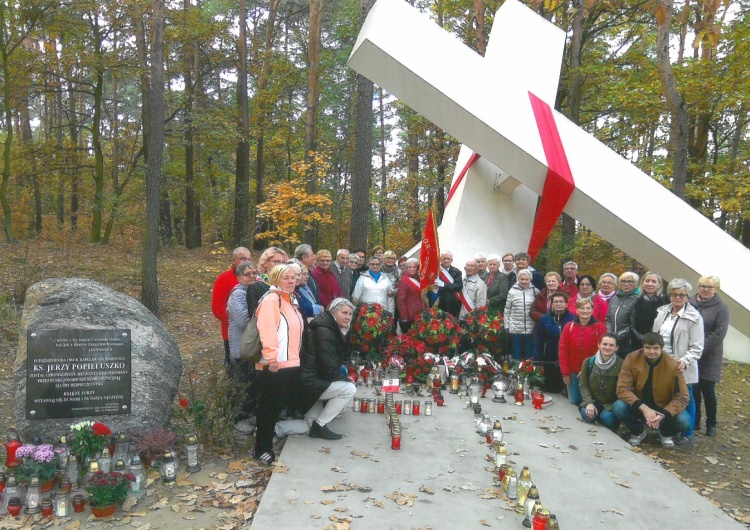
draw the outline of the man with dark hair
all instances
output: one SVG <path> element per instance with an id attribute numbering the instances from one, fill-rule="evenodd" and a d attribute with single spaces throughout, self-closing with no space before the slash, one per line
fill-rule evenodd
<path id="1" fill-rule="evenodd" d="M 673 436 L 688 429 L 692 420 L 686 410 L 689 400 L 689 396 L 685 379 L 679 368 L 678 361 L 663 352 L 664 340 L 660 334 L 650 331 L 643 336 L 643 348 L 628 355 L 625 359 L 617 383 L 617 400 L 613 406 L 613 411 L 617 419 L 626 425 L 632 435 L 628 441 L 632 446 L 638 446 L 647 435 L 646 427 L 659 430 L 662 446 L 666 448 L 674 447 Z"/>
<path id="2" fill-rule="evenodd" d="M 242 263 L 249 262 L 251 257 L 250 252 L 246 247 L 237 247 L 232 254 L 232 259 L 230 268 L 219 275 L 214 284 L 212 292 L 212 311 L 214 315 L 221 323 L 221 331 L 224 344 L 225 356 L 225 361 L 228 365 L 230 358 L 230 353 L 228 335 L 229 317 L 227 311 L 227 304 L 230 294 L 234 288 L 239 282 L 236 273 L 236 268 Z"/>

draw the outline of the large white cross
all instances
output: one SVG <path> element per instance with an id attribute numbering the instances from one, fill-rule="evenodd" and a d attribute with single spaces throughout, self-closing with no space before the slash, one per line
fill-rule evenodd
<path id="1" fill-rule="evenodd" d="M 528 247 L 537 196 L 541 195 L 549 167 L 530 93 L 553 106 L 559 72 L 562 31 L 514 0 L 507 0 L 497 12 L 485 59 L 402 0 L 378 0 L 371 10 L 351 54 L 349 65 L 468 146 L 482 157 L 466 177 L 446 209 L 441 229 L 441 247 L 451 249 L 459 260 L 478 250 L 517 251 Z M 750 251 L 628 161 L 554 110 L 550 114 L 576 185 L 564 211 L 665 278 L 683 277 L 695 284 L 701 274 L 715 274 L 721 277 L 722 298 L 730 305 L 732 326 L 746 337 L 750 335 L 750 285 L 744 273 L 750 269 Z M 734 358 L 750 359 L 750 341 L 736 335 L 731 338 Z M 464 147 L 456 170 L 461 169 L 468 152 Z"/>

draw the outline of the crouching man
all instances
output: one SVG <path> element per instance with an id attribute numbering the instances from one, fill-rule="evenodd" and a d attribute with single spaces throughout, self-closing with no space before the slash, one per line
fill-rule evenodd
<path id="1" fill-rule="evenodd" d="M 619 377 L 616 391 L 618 399 L 613 406 L 614 415 L 630 430 L 629 444 L 637 447 L 647 435 L 646 427 L 658 429 L 663 447 L 674 447 L 673 435 L 688 429 L 691 419 L 685 409 L 689 401 L 689 396 L 684 376 L 679 372 L 677 361 L 668 355 L 663 354 L 664 341 L 660 334 L 651 332 L 644 334 L 642 349 L 631 353 L 625 359 Z"/>

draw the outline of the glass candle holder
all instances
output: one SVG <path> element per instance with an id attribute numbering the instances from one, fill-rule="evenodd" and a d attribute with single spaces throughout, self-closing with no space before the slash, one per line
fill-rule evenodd
<path id="1" fill-rule="evenodd" d="M 396 400 L 395 403 L 395 409 L 397 414 L 402 414 L 403 404 L 402 400 Z"/>
<path id="2" fill-rule="evenodd" d="M 72 499 L 72 504 L 74 512 L 79 513 L 84 512 L 85 501 L 83 495 L 77 493 Z"/>
<path id="3" fill-rule="evenodd" d="M 405 400 L 403 404 L 403 414 L 406 415 L 411 415 L 412 413 L 412 402 L 409 400 Z"/>
<path id="4" fill-rule="evenodd" d="M 356 412 L 360 412 L 361 410 L 361 403 L 362 399 L 356 396 L 353 400 L 353 411 Z"/>
<path id="5" fill-rule="evenodd" d="M 377 413 L 380 414 L 384 414 L 385 412 L 385 403 L 384 399 L 377 399 Z"/>
<path id="6" fill-rule="evenodd" d="M 30 479 L 25 501 L 26 506 L 25 513 L 31 515 L 39 513 L 41 509 L 40 505 L 41 501 L 39 478 L 34 476 Z"/>
<path id="7" fill-rule="evenodd" d="M 432 414 L 432 401 L 425 401 L 424 411 L 424 415 L 427 416 L 431 416 Z"/>
<path id="8" fill-rule="evenodd" d="M 420 401 L 418 400 L 414 400 L 412 406 L 412 415 L 417 416 L 421 415 L 420 414 L 421 408 Z"/>
<path id="9" fill-rule="evenodd" d="M 20 466 L 22 463 L 20 459 L 16 458 L 16 452 L 23 444 L 20 439 L 17 431 L 13 429 L 10 429 L 7 434 L 4 444 L 7 458 L 6 457 L 5 468 L 14 468 Z"/>
<path id="10" fill-rule="evenodd" d="M 171 452 L 165 452 L 162 458 L 161 465 L 161 472 L 162 484 L 171 485 L 176 482 L 177 468 L 177 464 L 173 455 Z"/>
<path id="11" fill-rule="evenodd" d="M 369 405 L 368 406 L 369 400 L 370 399 L 364 398 L 363 398 L 360 403 L 360 412 L 363 413 L 367 413 Z"/>
<path id="12" fill-rule="evenodd" d="M 68 490 L 64 487 L 61 486 L 56 493 L 54 505 L 54 509 L 56 517 L 66 517 L 68 514 Z"/>
<path id="13" fill-rule="evenodd" d="M 199 445 L 196 436 L 192 434 L 188 436 L 185 447 L 187 462 L 187 471 L 190 473 L 194 473 L 201 470 L 201 466 L 198 457 Z"/>
<path id="14" fill-rule="evenodd" d="M 17 517 L 20 515 L 22 507 L 21 501 L 19 497 L 13 497 L 9 499 L 7 506 L 8 513 L 13 517 Z"/>
<path id="15" fill-rule="evenodd" d="M 376 411 L 376 399 L 372 398 L 368 400 L 368 413 L 375 413 Z"/>
<path id="16" fill-rule="evenodd" d="M 43 517 L 51 517 L 54 512 L 54 508 L 53 504 L 51 500 L 44 498 L 41 503 L 41 511 Z"/>

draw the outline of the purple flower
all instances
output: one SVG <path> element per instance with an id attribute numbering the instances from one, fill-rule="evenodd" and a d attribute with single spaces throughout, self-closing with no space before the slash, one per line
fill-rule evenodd
<path id="1" fill-rule="evenodd" d="M 26 444 L 28 445 L 24 445 L 17 449 L 16 454 L 17 457 L 28 457 L 32 456 L 36 448 L 37 447 L 31 444 Z"/>

